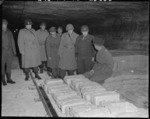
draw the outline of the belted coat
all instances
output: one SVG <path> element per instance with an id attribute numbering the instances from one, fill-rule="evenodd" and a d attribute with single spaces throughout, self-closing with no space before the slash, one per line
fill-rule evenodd
<path id="1" fill-rule="evenodd" d="M 33 29 L 29 30 L 25 28 L 23 30 L 22 28 L 19 32 L 18 39 L 18 44 L 20 52 L 22 56 L 22 68 L 27 68 L 36 67 L 40 65 L 41 65 L 41 61 L 40 50 L 39 43 L 37 39 L 37 35 L 35 30 Z"/>

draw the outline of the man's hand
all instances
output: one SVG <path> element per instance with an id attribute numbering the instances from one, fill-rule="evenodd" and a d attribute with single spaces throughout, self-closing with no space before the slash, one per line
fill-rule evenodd
<path id="1" fill-rule="evenodd" d="M 24 53 L 20 53 L 23 55 L 24 55 Z"/>
<path id="2" fill-rule="evenodd" d="M 90 71 L 90 75 L 93 75 L 94 74 L 94 70 L 93 69 Z"/>
<path id="3" fill-rule="evenodd" d="M 93 63 L 95 58 L 93 57 L 92 57 L 92 61 Z"/>
<path id="4" fill-rule="evenodd" d="M 53 58 L 50 57 L 47 59 L 51 60 Z"/>

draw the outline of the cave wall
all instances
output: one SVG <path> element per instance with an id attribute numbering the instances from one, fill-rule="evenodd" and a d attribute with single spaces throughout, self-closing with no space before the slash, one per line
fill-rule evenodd
<path id="1" fill-rule="evenodd" d="M 109 49 L 115 49 L 138 50 L 148 50 L 149 42 L 149 11 L 148 2 L 104 2 L 100 3 L 82 2 L 74 2 L 76 3 L 68 2 L 28 2 L 15 2 L 5 1 L 2 7 L 3 18 L 7 18 L 10 22 L 9 26 L 13 31 L 17 28 L 20 29 L 24 27 L 23 22 L 25 18 L 31 18 L 33 21 L 33 28 L 38 29 L 41 21 L 47 21 L 47 30 L 52 26 L 59 27 L 57 26 L 62 26 L 65 32 L 65 27 L 68 23 L 72 23 L 75 28 L 75 32 L 81 35 L 80 29 L 82 25 L 88 25 L 90 29 L 90 33 L 96 37 L 102 37 L 105 41 L 105 46 Z M 18 32 L 14 33 L 16 40 L 17 38 Z"/>

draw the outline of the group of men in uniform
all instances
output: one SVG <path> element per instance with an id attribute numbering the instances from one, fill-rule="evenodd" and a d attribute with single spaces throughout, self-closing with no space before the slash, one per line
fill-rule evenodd
<path id="1" fill-rule="evenodd" d="M 75 71 L 77 71 L 77 74 L 83 74 L 88 78 L 99 83 L 103 83 L 104 80 L 111 76 L 113 69 L 114 62 L 111 55 L 107 49 L 103 45 L 105 41 L 101 38 L 97 38 L 89 34 L 89 29 L 87 25 L 83 25 L 81 28 L 82 35 L 75 33 L 73 24 L 69 24 L 65 27 L 67 32 L 63 33 L 62 26 L 57 29 L 58 34 L 55 27 L 51 27 L 48 32 L 46 29 L 46 23 L 42 22 L 40 25 L 40 29 L 36 31 L 32 28 L 32 22 L 29 18 L 24 21 L 25 27 L 19 31 L 18 40 L 18 44 L 19 50 L 21 54 L 22 68 L 24 69 L 25 77 L 25 81 L 29 80 L 29 73 L 31 68 L 35 74 L 35 78 L 40 79 L 42 78 L 38 74 L 40 67 L 40 73 L 43 73 L 44 69 L 47 70 L 48 75 L 54 78 L 64 78 L 66 74 L 70 75 L 74 75 Z M 12 60 L 13 52 L 16 54 L 15 49 L 13 36 L 11 32 L 8 28 L 3 28 L 2 39 L 3 44 L 2 63 L 2 74 L 3 78 L 2 81 L 5 86 L 8 83 L 16 83 L 11 80 L 11 64 Z M 3 19 L 3 27 L 8 25 L 7 20 Z M 5 63 L 7 68 L 6 70 L 7 83 L 5 79 Z M 10 53 L 12 55 L 6 55 Z"/>

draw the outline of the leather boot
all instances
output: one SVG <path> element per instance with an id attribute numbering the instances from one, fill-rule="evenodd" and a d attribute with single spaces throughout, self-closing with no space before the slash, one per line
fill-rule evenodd
<path id="1" fill-rule="evenodd" d="M 35 76 L 35 78 L 40 79 L 38 80 L 42 79 L 38 74 L 36 71 Z"/>
<path id="2" fill-rule="evenodd" d="M 40 67 L 40 73 L 43 73 L 43 69 L 44 71 L 43 67 Z"/>
<path id="3" fill-rule="evenodd" d="M 30 80 L 29 79 L 29 72 L 26 72 L 25 75 L 26 75 L 25 80 L 26 81 Z"/>
<path id="4" fill-rule="evenodd" d="M 12 84 L 17 83 L 15 82 L 11 79 L 11 73 L 6 73 L 7 79 L 7 83 L 11 83 Z"/>
<path id="5" fill-rule="evenodd" d="M 8 84 L 7 83 L 5 79 L 5 75 L 3 75 L 2 78 L 2 82 L 4 86 Z"/>

